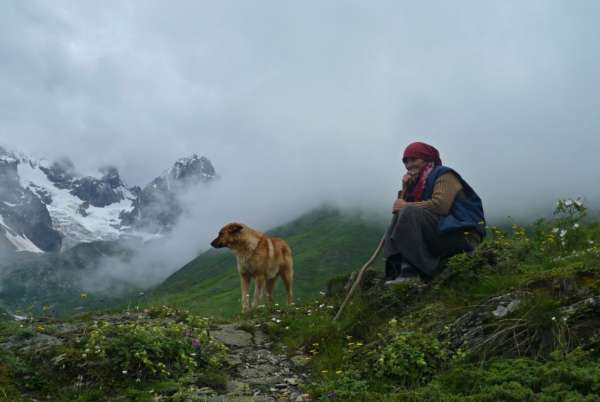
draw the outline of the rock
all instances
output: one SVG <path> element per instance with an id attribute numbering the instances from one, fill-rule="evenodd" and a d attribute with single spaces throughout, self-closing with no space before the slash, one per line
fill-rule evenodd
<path id="1" fill-rule="evenodd" d="M 236 396 L 251 395 L 252 393 L 250 389 L 249 384 L 235 380 L 232 380 L 227 382 L 227 391 L 228 395 Z"/>
<path id="2" fill-rule="evenodd" d="M 83 201 L 96 207 L 104 207 L 121 201 L 125 199 L 125 195 L 126 188 L 124 184 L 121 180 L 117 169 L 113 167 L 108 167 L 103 170 L 103 176 L 99 179 L 92 177 L 84 177 L 73 180 L 70 187 L 72 188 L 70 193 L 76 196 Z"/>
<path id="3" fill-rule="evenodd" d="M 209 387 L 203 387 L 199 389 L 196 391 L 197 396 L 209 396 L 216 395 L 217 393 L 216 391 Z"/>
<path id="4" fill-rule="evenodd" d="M 600 314 L 600 296 L 593 296 L 580 301 L 560 309 L 560 315 L 564 318 L 572 319 L 575 318 L 582 318 L 588 316 Z"/>
<path id="5" fill-rule="evenodd" d="M 298 387 L 301 382 L 298 377 L 291 375 L 290 366 L 294 365 L 286 355 L 278 355 L 269 350 L 266 336 L 261 330 L 256 330 L 253 336 L 247 332 L 242 330 L 236 324 L 223 324 L 214 329 L 211 334 L 230 348 L 228 359 L 231 369 L 227 387 L 226 399 L 207 399 L 211 400 L 244 401 L 295 401 L 301 393 Z"/>
<path id="6" fill-rule="evenodd" d="M 25 163 L 13 156 L 5 156 L 0 158 L 0 204 L 0 214 L 4 222 L 0 226 L 0 234 L 15 239 L 27 239 L 42 251 L 59 251 L 63 241 L 60 233 L 53 228 L 52 220 L 45 204 L 31 189 L 22 187 L 19 178 L 18 169 L 19 163 Z M 3 154 L 0 149 L 0 157 Z"/>
<path id="7" fill-rule="evenodd" d="M 501 318 L 512 312 L 516 310 L 520 303 L 520 300 L 516 299 L 517 300 L 512 300 L 508 305 L 500 304 L 497 307 L 492 313 L 495 317 L 500 318 Z"/>
<path id="8" fill-rule="evenodd" d="M 215 169 L 209 159 L 194 154 L 190 157 L 182 158 L 175 162 L 173 166 L 140 190 L 135 191 L 137 196 L 131 211 L 122 213 L 120 217 L 123 225 L 132 226 L 154 232 L 163 229 L 170 230 L 184 211 L 177 196 L 187 188 L 203 183 L 207 183 L 216 179 Z"/>
<path id="9" fill-rule="evenodd" d="M 7 350 L 15 349 L 22 353 L 37 352 L 42 351 L 55 346 L 62 345 L 63 343 L 59 338 L 41 333 L 36 333 L 30 337 L 25 338 L 21 336 L 10 336 L 5 343 L 0 344 L 0 349 Z"/>
<path id="10" fill-rule="evenodd" d="M 293 364 L 298 367 L 304 367 L 309 364 L 310 361 L 310 357 L 303 355 L 298 355 L 294 356 L 290 359 Z"/>
<path id="11" fill-rule="evenodd" d="M 277 376 L 272 376 L 276 369 L 274 366 L 265 364 L 242 369 L 239 373 L 240 378 L 250 384 L 275 384 L 281 382 L 281 377 Z"/>
<path id="12" fill-rule="evenodd" d="M 240 356 L 237 354 L 231 354 L 226 357 L 226 362 L 230 367 L 234 367 L 238 366 L 242 364 L 242 360 Z"/>
<path id="13" fill-rule="evenodd" d="M 298 379 L 296 378 L 286 378 L 285 380 L 287 384 L 294 385 L 298 385 Z"/>
<path id="14" fill-rule="evenodd" d="M 239 348 L 246 347 L 252 345 L 252 335 L 245 331 L 239 329 L 236 325 L 231 324 L 229 325 L 223 325 L 217 330 L 210 333 L 216 339 L 224 344 L 229 347 Z"/>
<path id="15" fill-rule="evenodd" d="M 517 309 L 520 303 L 521 295 L 514 293 L 509 293 L 497 297 L 493 297 L 481 305 L 460 317 L 451 324 L 449 330 L 449 338 L 453 348 L 458 348 L 465 344 L 476 344 L 484 339 L 489 331 L 490 323 L 502 318 Z"/>
<path id="16" fill-rule="evenodd" d="M 253 339 L 255 344 L 258 346 L 264 345 L 267 341 L 267 338 L 263 331 L 258 330 L 254 333 L 254 337 Z"/>

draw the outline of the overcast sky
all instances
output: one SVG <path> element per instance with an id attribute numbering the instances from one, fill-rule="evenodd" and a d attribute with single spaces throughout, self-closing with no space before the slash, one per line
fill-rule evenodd
<path id="1" fill-rule="evenodd" d="M 84 173 L 108 164 L 117 166 L 128 184 L 145 184 L 178 158 L 195 152 L 211 159 L 225 186 L 213 193 L 228 199 L 225 218 L 260 221 L 251 214 L 293 213 L 325 201 L 389 210 L 403 173 L 400 154 L 409 141 L 422 140 L 439 148 L 444 163 L 458 170 L 481 195 L 489 216 L 517 215 L 528 208 L 551 206 L 557 197 L 585 196 L 590 200 L 599 199 L 600 100 L 600 1 L 281 1 L 8 1 L 0 3 L 0 144 L 39 157 L 52 158 L 67 154 Z"/>

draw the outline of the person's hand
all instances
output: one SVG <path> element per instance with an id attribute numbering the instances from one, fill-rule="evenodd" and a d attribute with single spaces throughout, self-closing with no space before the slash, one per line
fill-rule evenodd
<path id="1" fill-rule="evenodd" d="M 392 212 L 395 213 L 399 211 L 399 210 L 403 208 L 408 204 L 405 200 L 401 199 L 398 199 L 394 202 Z"/>
<path id="2" fill-rule="evenodd" d="M 403 188 L 407 188 L 409 184 L 413 184 L 416 180 L 418 175 L 418 171 L 414 171 L 410 170 L 403 176 L 402 180 Z"/>

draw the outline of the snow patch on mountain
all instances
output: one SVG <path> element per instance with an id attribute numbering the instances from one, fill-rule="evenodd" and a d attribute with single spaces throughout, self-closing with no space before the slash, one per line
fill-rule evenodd
<path id="1" fill-rule="evenodd" d="M 0 249 L 37 250 L 54 252 L 70 248 L 80 243 L 104 240 L 117 240 L 121 238 L 133 238 L 149 241 L 163 236 L 172 230 L 184 212 L 184 207 L 180 201 L 181 194 L 191 187 L 210 182 L 217 177 L 209 159 L 194 154 L 190 157 L 179 159 L 168 169 L 143 188 L 137 186 L 129 188 L 122 182 L 117 167 L 108 166 L 100 169 L 101 177 L 81 176 L 69 158 L 64 157 L 52 162 L 33 158 L 21 153 L 12 152 L 0 147 L 0 213 L 4 225 L 0 230 Z"/>
<path id="2" fill-rule="evenodd" d="M 45 203 L 52 220 L 54 228 L 61 232 L 64 236 L 63 243 L 63 249 L 82 242 L 89 242 L 97 240 L 117 240 L 122 233 L 120 226 L 120 213 L 130 211 L 133 207 L 134 196 L 128 189 L 123 189 L 125 200 L 102 207 L 95 207 L 86 203 L 66 189 L 57 188 L 40 168 L 40 164 L 31 160 L 19 162 L 18 169 L 19 179 L 22 187 L 31 189 L 36 194 L 43 192 L 49 196 L 51 202 Z"/>
<path id="3" fill-rule="evenodd" d="M 25 251 L 36 253 L 44 253 L 44 251 L 40 249 L 32 242 L 28 239 L 26 235 L 20 235 L 8 226 L 4 221 L 2 215 L 0 215 L 0 230 L 4 231 L 5 236 L 8 241 L 14 246 L 16 251 L 20 252 Z"/>

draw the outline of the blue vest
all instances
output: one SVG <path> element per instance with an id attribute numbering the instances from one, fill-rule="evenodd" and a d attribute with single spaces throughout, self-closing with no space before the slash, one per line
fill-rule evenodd
<path id="1" fill-rule="evenodd" d="M 436 166 L 428 176 L 423 194 L 423 200 L 427 200 L 431 199 L 435 182 L 440 175 L 449 172 L 453 172 L 458 178 L 463 188 L 457 195 L 448 214 L 440 217 L 437 230 L 441 233 L 446 233 L 457 230 L 474 229 L 483 237 L 485 236 L 485 219 L 481 199 L 465 180 L 454 170 L 445 166 Z"/>

